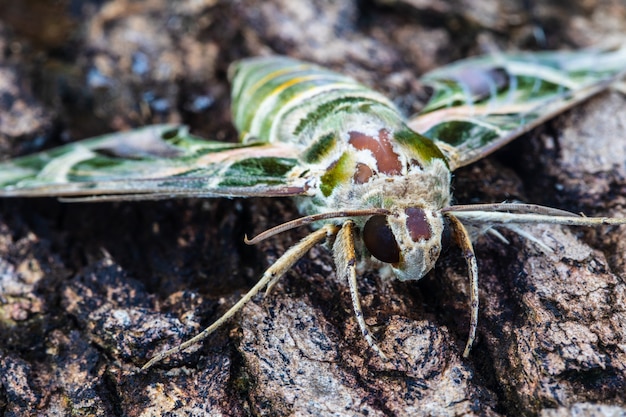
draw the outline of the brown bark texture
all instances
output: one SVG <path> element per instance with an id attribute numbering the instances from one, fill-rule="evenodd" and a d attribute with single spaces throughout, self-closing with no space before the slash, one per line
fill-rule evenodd
<path id="1" fill-rule="evenodd" d="M 151 355 L 185 340 L 216 319 L 254 284 L 264 269 L 307 231 L 291 231 L 249 248 L 242 238 L 298 216 L 292 201 L 282 199 L 184 200 L 131 203 L 67 204 L 44 198 L 0 200 L 0 414 L 8 416 L 52 415 L 101 416 L 462 416 L 612 416 L 626 413 L 626 227 L 587 229 L 535 225 L 526 229 L 554 250 L 547 253 L 520 236 L 506 233 L 509 245 L 486 236 L 474 243 L 479 262 L 481 307 L 477 342 L 468 360 L 461 357 L 469 322 L 467 270 L 457 248 L 443 255 L 434 271 L 419 282 L 399 283 L 370 270 L 358 278 L 365 316 L 390 360 L 384 363 L 368 347 L 357 328 L 346 283 L 336 278 L 332 258 L 326 246 L 315 247 L 266 297 L 258 297 L 206 341 L 141 373 L 139 369 Z M 499 0 L 306 0 L 132 0 L 89 1 L 0 0 L 0 156 L 6 159 L 89 136 L 153 123 L 184 122 L 199 136 L 229 141 L 238 140 L 230 121 L 227 67 L 235 59 L 261 54 L 282 54 L 318 63 L 353 76 L 391 97 L 408 114 L 419 110 L 426 96 L 417 78 L 426 71 L 467 56 L 496 51 L 580 48 L 607 42 L 625 42 L 626 4 L 621 0 L 578 0 L 562 2 Z M 455 173 L 454 192 L 458 203 L 520 200 L 593 215 L 626 216 L 626 96 L 608 90 L 529 133 L 497 153 Z"/>

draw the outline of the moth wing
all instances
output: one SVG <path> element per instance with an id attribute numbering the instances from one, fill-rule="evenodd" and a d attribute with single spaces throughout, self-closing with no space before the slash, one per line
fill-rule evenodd
<path id="1" fill-rule="evenodd" d="M 291 175 L 297 164 L 297 150 L 286 144 L 238 144 L 204 140 L 190 134 L 185 126 L 171 125 L 154 125 L 134 130 L 105 135 L 73 143 L 46 151 L 0 163 L 0 196 L 33 197 L 56 196 L 80 201 L 125 200 L 150 200 L 180 197 L 231 197 L 296 195 L 306 193 L 306 177 Z"/>
<path id="2" fill-rule="evenodd" d="M 433 89 L 431 98 L 421 113 L 409 121 L 409 126 L 414 130 L 432 139 L 449 159 L 449 165 L 453 170 L 476 161 L 505 145 L 517 137 L 549 119 L 606 88 L 626 73 L 626 48 L 615 50 L 595 50 L 502 54 L 468 59 L 460 61 L 425 74 L 421 81 Z"/>

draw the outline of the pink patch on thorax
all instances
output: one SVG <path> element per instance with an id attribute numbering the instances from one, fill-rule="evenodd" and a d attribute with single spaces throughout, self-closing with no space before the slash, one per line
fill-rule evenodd
<path id="1" fill-rule="evenodd" d="M 350 138 L 348 142 L 357 150 L 370 150 L 374 158 L 377 162 L 378 172 L 389 175 L 400 175 L 402 166 L 399 159 L 399 155 L 394 152 L 392 145 L 389 139 L 389 132 L 383 128 L 378 132 L 378 137 L 374 137 L 355 131 L 348 132 Z"/>

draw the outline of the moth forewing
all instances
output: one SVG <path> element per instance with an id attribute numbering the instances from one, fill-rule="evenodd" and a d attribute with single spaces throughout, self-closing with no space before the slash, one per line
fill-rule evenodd
<path id="1" fill-rule="evenodd" d="M 80 141 L 47 151 L 14 159 L 0 164 L 0 197 L 34 197 L 53 196 L 70 198 L 74 201 L 89 201 L 152 200 L 181 197 L 291 196 L 306 193 L 306 179 L 289 175 L 297 162 L 293 157 L 297 149 L 286 143 L 244 145 L 240 144 L 203 140 L 190 134 L 184 125 L 154 125 L 126 132 L 118 132 Z"/>
<path id="2" fill-rule="evenodd" d="M 433 140 L 444 152 L 453 170 L 476 161 L 498 149 L 524 133 L 597 93 L 606 89 L 613 83 L 620 82 L 626 72 L 626 47 L 615 50 L 562 51 L 557 53 L 542 53 L 496 54 L 492 56 L 470 58 L 428 73 L 421 80 L 435 89 L 431 99 L 422 112 L 410 119 L 408 126 Z"/>

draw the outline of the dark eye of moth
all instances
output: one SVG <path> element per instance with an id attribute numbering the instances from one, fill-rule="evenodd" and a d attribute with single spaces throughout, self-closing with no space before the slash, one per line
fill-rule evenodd
<path id="1" fill-rule="evenodd" d="M 382 215 L 373 215 L 365 224 L 362 235 L 364 243 L 369 252 L 376 258 L 382 262 L 394 264 L 400 262 L 400 250 L 396 240 L 390 227 L 387 222 L 386 216 Z"/>

